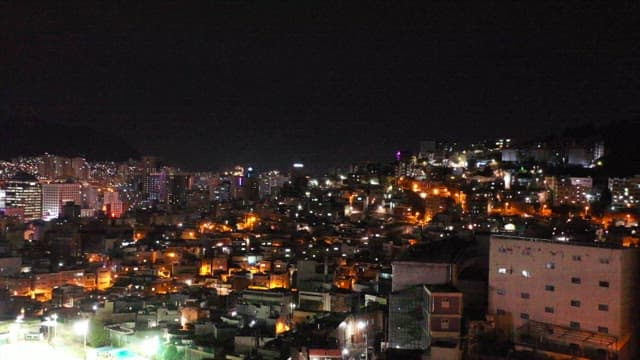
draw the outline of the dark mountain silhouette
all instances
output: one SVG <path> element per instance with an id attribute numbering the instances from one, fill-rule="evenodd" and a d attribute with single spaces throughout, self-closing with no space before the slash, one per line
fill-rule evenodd
<path id="1" fill-rule="evenodd" d="M 64 156 L 82 156 L 92 161 L 121 161 L 139 157 L 139 152 L 125 140 L 111 134 L 106 134 L 87 127 L 72 126 L 40 120 L 34 117 L 22 117 L 4 120 L 0 120 L 0 159 L 8 160 L 18 156 L 32 156 L 47 153 Z"/>

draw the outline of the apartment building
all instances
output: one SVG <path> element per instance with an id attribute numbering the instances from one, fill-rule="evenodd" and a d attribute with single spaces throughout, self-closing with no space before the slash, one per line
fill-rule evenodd
<path id="1" fill-rule="evenodd" d="M 537 350 L 590 358 L 613 359 L 635 359 L 637 355 L 638 321 L 638 311 L 639 249 L 622 247 L 593 242 L 585 243 L 561 242 L 542 239 L 495 235 L 491 237 L 489 287 L 489 313 L 494 316 L 496 327 L 511 335 L 516 345 Z"/>

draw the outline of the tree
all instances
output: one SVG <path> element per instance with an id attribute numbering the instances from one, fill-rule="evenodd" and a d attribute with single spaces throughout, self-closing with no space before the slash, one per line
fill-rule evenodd
<path id="1" fill-rule="evenodd" d="M 168 344 L 162 353 L 162 359 L 165 360 L 180 360 L 180 355 L 178 351 L 176 346 L 172 344 Z"/>
<path id="2" fill-rule="evenodd" d="M 104 322 L 103 322 L 94 318 L 89 321 L 89 325 L 87 335 L 87 344 L 93 347 L 99 347 L 109 345 L 109 336 L 108 332 L 105 328 Z"/>

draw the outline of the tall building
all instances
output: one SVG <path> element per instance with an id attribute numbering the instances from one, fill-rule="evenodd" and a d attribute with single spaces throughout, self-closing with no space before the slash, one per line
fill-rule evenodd
<path id="1" fill-rule="evenodd" d="M 637 288 L 640 271 L 640 248 L 626 248 L 600 243 L 577 243 L 495 235 L 491 237 L 490 250 L 489 295 L 489 313 L 494 316 L 496 326 L 510 335 L 517 347 L 599 359 L 636 359 L 638 338 L 638 295 Z"/>
<path id="2" fill-rule="evenodd" d="M 59 217 L 63 206 L 68 202 L 72 202 L 76 205 L 80 205 L 82 202 L 82 191 L 80 183 L 51 183 L 42 185 L 42 219 L 47 220 L 51 220 Z"/>
<path id="3" fill-rule="evenodd" d="M 34 176 L 23 172 L 19 172 L 7 182 L 5 204 L 6 208 L 18 208 L 24 210 L 24 221 L 26 222 L 41 219 L 42 205 L 42 191 L 41 186 Z"/>
<path id="4" fill-rule="evenodd" d="M 103 200 L 104 210 L 108 216 L 115 218 L 119 218 L 124 211 L 124 205 L 120 198 L 118 191 L 105 191 L 103 196 Z"/>
<path id="5" fill-rule="evenodd" d="M 71 165 L 73 177 L 78 180 L 87 180 L 89 177 L 90 169 L 89 165 L 85 159 L 80 157 L 76 157 L 71 159 Z"/>
<path id="6" fill-rule="evenodd" d="M 560 177 L 553 176 L 545 178 L 545 182 L 551 192 L 554 206 L 563 205 L 588 206 L 592 198 L 593 179 L 590 177 Z"/>
<path id="7" fill-rule="evenodd" d="M 187 193 L 189 185 L 189 175 L 185 174 L 172 174 L 174 173 L 168 175 L 167 179 L 166 200 L 167 205 L 174 209 L 181 209 L 186 207 L 187 199 Z"/>
<path id="8" fill-rule="evenodd" d="M 0 211 L 5 209 L 6 207 L 6 192 L 4 189 L 0 189 Z"/>
<path id="9" fill-rule="evenodd" d="M 428 298 L 431 294 L 426 290 L 424 285 L 445 285 L 453 282 L 455 275 L 455 266 L 444 263 L 428 263 L 408 261 L 397 261 L 392 263 L 392 292 L 389 297 L 388 331 L 389 347 L 400 349 L 427 350 L 430 344 L 430 334 L 427 313 L 431 312 Z"/>
<path id="10" fill-rule="evenodd" d="M 611 205 L 615 208 L 628 208 L 637 207 L 640 203 L 640 175 L 636 175 L 632 177 L 622 178 L 610 178 L 608 182 L 608 187 L 612 197 L 612 201 Z"/>

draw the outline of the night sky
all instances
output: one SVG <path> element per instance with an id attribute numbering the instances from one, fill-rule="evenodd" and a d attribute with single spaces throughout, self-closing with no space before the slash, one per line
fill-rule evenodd
<path id="1" fill-rule="evenodd" d="M 104 2 L 109 5 L 80 2 L 76 5 L 55 5 L 53 1 L 32 9 L 20 2 L 0 4 L 0 59 L 3 108 L 28 109 L 43 120 L 89 127 L 121 137 L 145 154 L 156 154 L 177 165 L 190 169 L 221 169 L 238 163 L 267 168 L 284 168 L 297 159 L 316 169 L 362 160 L 391 160 L 395 149 L 417 150 L 420 139 L 441 139 L 470 141 L 488 137 L 525 137 L 548 134 L 572 125 L 630 119 L 640 115 L 640 2 L 495 2 L 481 1 L 461 2 L 439 1 L 363 3 L 284 1 L 227 1 L 211 3 L 200 8 L 185 8 L 181 2 Z M 13 110 L 2 112 L 11 118 Z"/>

